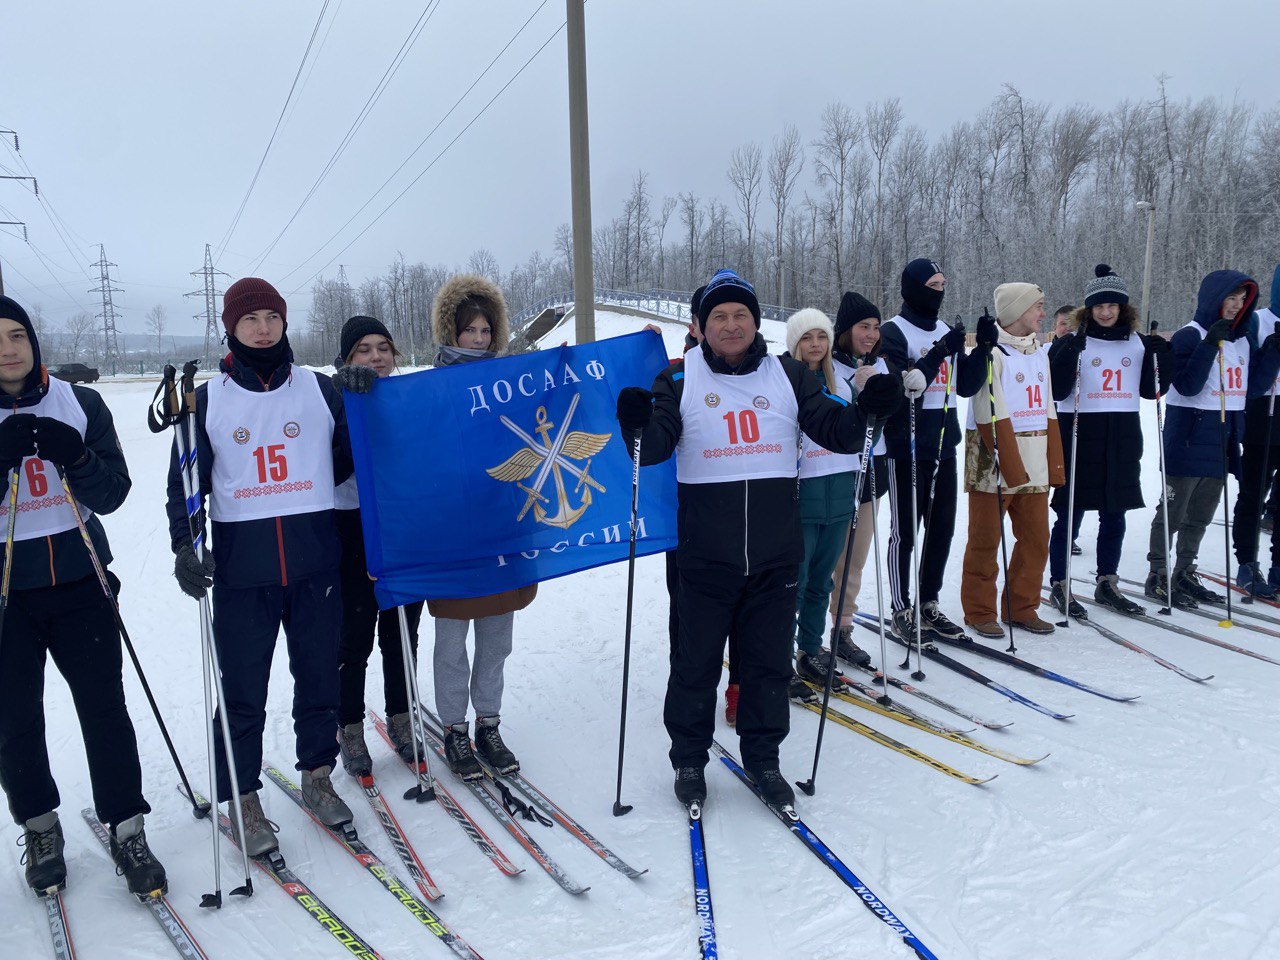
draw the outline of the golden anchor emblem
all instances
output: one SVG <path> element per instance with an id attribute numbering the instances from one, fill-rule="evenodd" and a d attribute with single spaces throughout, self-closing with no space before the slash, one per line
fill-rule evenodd
<path id="1" fill-rule="evenodd" d="M 568 429 L 581 398 L 574 394 L 558 433 L 551 435 L 557 425 L 550 421 L 545 406 L 536 410 L 535 438 L 504 415 L 499 420 L 525 444 L 501 464 L 485 470 L 491 477 L 502 482 L 514 482 L 527 496 L 516 518 L 519 522 L 532 510 L 536 522 L 566 530 L 579 520 L 592 503 L 592 488 L 605 493 L 605 488 L 590 475 L 591 460 L 605 448 L 612 434 L 597 434 Z M 542 491 L 548 478 L 554 479 L 556 493 L 555 514 L 548 513 L 552 500 Z M 581 496 L 577 506 L 571 504 L 564 473 L 578 478 L 571 494 Z M 586 461 L 581 467 L 573 461 Z M 524 482 L 532 475 L 532 483 Z"/>

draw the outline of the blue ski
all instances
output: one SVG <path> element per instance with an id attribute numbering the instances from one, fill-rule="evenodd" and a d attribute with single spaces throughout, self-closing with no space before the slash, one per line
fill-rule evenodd
<path id="1" fill-rule="evenodd" d="M 695 910 L 699 920 L 699 945 L 702 960 L 718 960 L 718 949 L 712 905 L 706 849 L 701 818 L 701 804 L 694 803 L 688 807 Z"/>
<path id="2" fill-rule="evenodd" d="M 728 769 L 762 801 L 789 830 L 801 840 L 812 853 L 838 876 L 858 897 L 863 904 L 883 922 L 900 935 L 904 942 L 923 960 L 939 960 L 936 956 L 898 916 L 798 817 L 793 809 L 781 810 L 765 802 L 758 789 L 732 754 L 716 740 L 711 746 Z"/>

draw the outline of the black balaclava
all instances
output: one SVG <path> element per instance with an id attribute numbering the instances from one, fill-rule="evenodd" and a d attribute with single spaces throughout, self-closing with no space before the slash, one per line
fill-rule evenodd
<path id="1" fill-rule="evenodd" d="M 936 320 L 944 297 L 944 291 L 938 291 L 925 286 L 929 279 L 942 271 L 935 261 L 927 258 L 917 258 L 908 263 L 902 274 L 901 283 L 901 292 L 904 303 L 918 315 L 926 319 Z"/>
<path id="2" fill-rule="evenodd" d="M 293 361 L 293 354 L 285 331 L 278 342 L 271 347 L 257 348 L 246 346 L 232 335 L 227 338 L 229 351 L 240 364 L 256 373 L 264 382 L 269 380 L 273 373 L 284 364 Z"/>

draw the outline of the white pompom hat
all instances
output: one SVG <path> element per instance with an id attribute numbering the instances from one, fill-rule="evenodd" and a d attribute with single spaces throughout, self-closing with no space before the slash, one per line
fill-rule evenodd
<path id="1" fill-rule="evenodd" d="M 819 329 L 825 331 L 832 346 L 834 346 L 834 332 L 833 325 L 829 317 L 823 311 L 813 308 L 804 308 L 794 314 L 787 320 L 786 333 L 787 350 L 794 358 L 801 338 L 808 332 L 815 329 Z"/>

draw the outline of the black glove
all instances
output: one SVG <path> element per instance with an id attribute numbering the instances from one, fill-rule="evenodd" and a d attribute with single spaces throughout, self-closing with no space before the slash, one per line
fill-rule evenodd
<path id="1" fill-rule="evenodd" d="M 1156 334 L 1141 335 L 1145 350 L 1156 358 L 1157 362 L 1163 364 L 1166 357 L 1172 354 L 1172 347 L 1170 341 Z"/>
<path id="2" fill-rule="evenodd" d="M 359 394 L 366 394 L 371 392 L 378 377 L 372 367 L 356 364 L 346 364 L 336 371 L 332 378 L 333 385 L 341 390 Z"/>
<path id="3" fill-rule="evenodd" d="M 953 355 L 964 353 L 965 345 L 965 330 L 960 323 L 949 329 L 934 345 L 929 352 L 929 358 L 934 364 L 939 364 L 945 359 Z"/>
<path id="4" fill-rule="evenodd" d="M 979 348 L 992 348 L 998 343 L 999 328 L 996 319 L 984 309 L 983 315 L 979 318 L 976 328 L 976 343 Z"/>
<path id="5" fill-rule="evenodd" d="M 1209 328 L 1205 337 L 1205 342 L 1209 343 L 1216 346 L 1224 341 L 1229 341 L 1235 339 L 1232 335 L 1232 321 L 1221 318 L 1214 322 Z"/>
<path id="6" fill-rule="evenodd" d="M 37 417 L 35 423 L 35 435 L 37 454 L 40 458 L 63 467 L 71 467 L 79 465 L 87 458 L 87 448 L 78 430 L 68 424 L 50 417 Z"/>
<path id="7" fill-rule="evenodd" d="M 215 563 L 211 552 L 206 552 L 202 561 L 196 557 L 193 547 L 189 544 L 183 544 L 175 558 L 174 574 L 182 591 L 189 596 L 198 600 L 203 598 L 212 584 L 212 578 L 215 568 Z"/>
<path id="8" fill-rule="evenodd" d="M 879 374 L 869 379 L 857 399 L 857 405 L 866 416 L 878 420 L 884 420 L 897 410 L 903 398 L 903 385 L 900 377 L 891 375 Z"/>
<path id="9" fill-rule="evenodd" d="M 1273 352 L 1280 351 L 1280 326 L 1264 339 L 1259 350 Z"/>
<path id="10" fill-rule="evenodd" d="M 642 432 L 651 421 L 653 409 L 653 394 L 647 389 L 636 387 L 625 387 L 619 393 L 616 406 L 617 420 L 624 431 L 632 434 Z"/>
<path id="11" fill-rule="evenodd" d="M 1082 320 L 1076 331 L 1072 334 L 1066 335 L 1060 338 L 1061 345 L 1057 350 L 1065 350 L 1078 357 L 1080 353 L 1084 350 L 1086 345 L 1088 322 L 1087 318 Z"/>
<path id="12" fill-rule="evenodd" d="M 7 476 L 9 471 L 19 466 L 25 457 L 36 455 L 35 428 L 37 417 L 32 414 L 14 414 L 0 421 L 0 470 Z"/>

